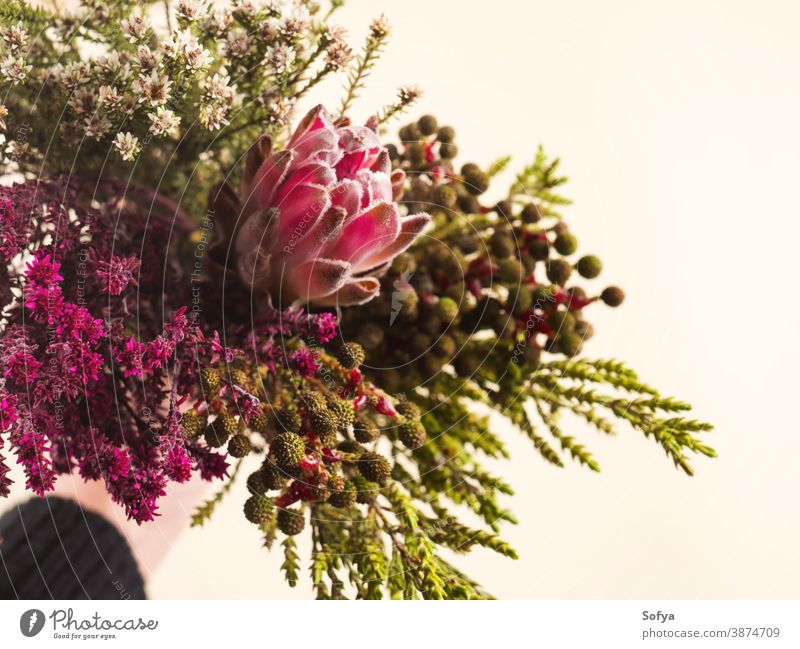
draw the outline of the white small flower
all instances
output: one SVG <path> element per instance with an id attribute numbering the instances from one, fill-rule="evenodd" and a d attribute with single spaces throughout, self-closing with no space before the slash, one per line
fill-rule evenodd
<path id="1" fill-rule="evenodd" d="M 0 103 L 0 132 L 5 131 L 7 125 L 5 119 L 8 116 L 9 112 L 4 104 Z"/>
<path id="2" fill-rule="evenodd" d="M 209 79 L 204 82 L 203 87 L 205 99 L 212 103 L 221 102 L 229 106 L 233 105 L 236 100 L 236 92 L 234 87 L 230 86 L 230 77 L 223 67 Z"/>
<path id="3" fill-rule="evenodd" d="M 236 13 L 242 16 L 248 17 L 253 16 L 258 12 L 258 6 L 251 0 L 234 0 L 233 4 L 233 8 Z"/>
<path id="4" fill-rule="evenodd" d="M 205 35 L 213 37 L 226 33 L 230 30 L 232 23 L 232 17 L 230 12 L 226 9 L 219 9 L 207 15 L 201 26 L 201 30 Z"/>
<path id="5" fill-rule="evenodd" d="M 258 28 L 259 39 L 263 42 L 269 43 L 275 41 L 281 35 L 282 23 L 277 18 L 271 17 L 263 21 Z"/>
<path id="6" fill-rule="evenodd" d="M 267 48 L 266 55 L 268 61 L 276 73 L 280 74 L 284 73 L 290 69 L 295 60 L 295 52 L 292 48 L 282 44 Z"/>
<path id="7" fill-rule="evenodd" d="M 96 113 L 84 119 L 86 128 L 85 134 L 87 138 L 99 140 L 107 134 L 112 127 L 111 122 L 103 115 Z"/>
<path id="8" fill-rule="evenodd" d="M 148 23 L 143 17 L 135 16 L 131 16 L 131 17 L 122 21 L 121 26 L 123 32 L 131 43 L 139 43 L 146 37 L 149 27 Z"/>
<path id="9" fill-rule="evenodd" d="M 27 65 L 22 57 L 9 55 L 0 61 L 0 72 L 6 80 L 15 85 L 19 84 L 25 80 L 32 67 L 31 65 Z"/>
<path id="10" fill-rule="evenodd" d="M 116 135 L 114 142 L 114 145 L 124 161 L 131 161 L 135 158 L 139 151 L 139 139 L 130 132 L 121 132 Z"/>
<path id="11" fill-rule="evenodd" d="M 206 13 L 207 9 L 206 3 L 202 0 L 179 0 L 177 7 L 177 12 L 178 16 L 189 21 L 194 21 Z"/>
<path id="12" fill-rule="evenodd" d="M 298 36 L 307 29 L 310 23 L 310 14 L 307 8 L 302 5 L 296 5 L 283 14 L 283 25 L 282 32 L 290 39 Z"/>
<path id="13" fill-rule="evenodd" d="M 30 151 L 30 145 L 26 142 L 21 142 L 13 140 L 9 142 L 6 150 L 9 157 L 16 162 L 19 162 L 27 157 Z"/>
<path id="14" fill-rule="evenodd" d="M 150 48 L 146 45 L 140 45 L 137 50 L 137 56 L 134 60 L 135 64 L 144 71 L 150 71 L 157 67 L 159 60 L 158 56 L 152 52 Z"/>
<path id="15" fill-rule="evenodd" d="M 172 83 L 170 79 L 163 77 L 154 69 L 149 75 L 140 75 L 136 81 L 132 84 L 132 90 L 139 95 L 139 103 L 147 103 L 153 106 L 159 106 L 165 104 L 168 98 Z"/>
<path id="16" fill-rule="evenodd" d="M 57 72 L 57 78 L 68 90 L 72 90 L 88 82 L 90 78 L 90 69 L 88 64 L 84 62 L 78 61 L 67 64 Z"/>
<path id="17" fill-rule="evenodd" d="M 22 22 L 18 22 L 17 24 L 0 30 L 0 34 L 5 43 L 12 52 L 19 52 L 23 50 L 27 47 L 29 39 L 28 33 L 24 28 Z"/>
<path id="18" fill-rule="evenodd" d="M 228 55 L 232 58 L 240 58 L 246 56 L 250 51 L 250 46 L 247 33 L 242 28 L 237 28 L 230 31 L 226 39 L 226 50 Z"/>
<path id="19" fill-rule="evenodd" d="M 123 98 L 114 86 L 102 85 L 98 91 L 98 97 L 100 105 L 109 109 L 114 109 L 120 106 L 123 102 Z"/>
<path id="20" fill-rule="evenodd" d="M 156 136 L 160 136 L 169 134 L 177 128 L 180 123 L 180 118 L 174 114 L 172 110 L 162 107 L 158 107 L 155 113 L 150 113 L 148 116 L 151 122 L 150 132 Z"/>
<path id="21" fill-rule="evenodd" d="M 227 107 L 219 104 L 202 105 L 199 112 L 199 123 L 205 128 L 210 131 L 214 131 L 229 123 L 227 119 Z"/>
<path id="22" fill-rule="evenodd" d="M 97 105 L 96 97 L 93 91 L 88 88 L 79 88 L 73 92 L 68 102 L 69 107 L 78 115 L 87 115 L 95 112 Z"/>

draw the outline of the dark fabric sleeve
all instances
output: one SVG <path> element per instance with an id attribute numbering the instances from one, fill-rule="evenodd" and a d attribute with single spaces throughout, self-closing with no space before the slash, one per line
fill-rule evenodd
<path id="1" fill-rule="evenodd" d="M 102 516 L 83 509 L 73 501 L 55 497 L 32 499 L 8 512 L 0 518 L 0 599 L 145 599 L 143 580 L 129 546 L 119 531 Z"/>

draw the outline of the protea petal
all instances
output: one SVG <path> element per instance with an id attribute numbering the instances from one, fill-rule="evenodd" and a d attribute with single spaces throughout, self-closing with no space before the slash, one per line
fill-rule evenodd
<path id="1" fill-rule="evenodd" d="M 361 184 L 351 179 L 346 179 L 340 181 L 329 190 L 333 206 L 341 207 L 346 211 L 348 219 L 357 216 L 361 209 L 362 195 L 364 191 Z"/>
<path id="2" fill-rule="evenodd" d="M 400 232 L 394 240 L 382 249 L 376 251 L 371 255 L 360 260 L 354 272 L 370 269 L 392 259 L 406 250 L 417 238 L 428 224 L 431 218 L 427 213 L 420 213 L 415 215 L 405 217 L 401 219 Z"/>
<path id="3" fill-rule="evenodd" d="M 360 260 L 373 256 L 375 251 L 384 249 L 395 240 L 400 232 L 400 217 L 396 206 L 391 203 L 378 203 L 358 217 L 346 224 L 338 241 L 324 251 L 328 257 L 343 259 L 349 261 L 355 269 L 364 267 Z"/>
<path id="4" fill-rule="evenodd" d="M 366 277 L 349 281 L 334 294 L 315 301 L 319 306 L 352 306 L 367 303 L 380 293 L 380 283 L 375 277 Z"/>
<path id="5" fill-rule="evenodd" d="M 294 247 L 286 246 L 283 251 L 287 254 L 293 254 L 306 259 L 316 257 L 326 244 L 339 238 L 342 228 L 347 216 L 346 212 L 342 207 L 332 206 L 326 213 L 321 216 L 313 227 L 305 234 L 301 236 Z"/>
<path id="6" fill-rule="evenodd" d="M 348 280 L 351 268 L 351 264 L 339 259 L 330 259 L 320 258 L 305 262 L 294 267 L 290 254 L 283 258 L 283 266 L 281 270 L 283 275 L 283 285 L 287 293 L 281 298 L 317 300 L 332 294 L 339 290 Z"/>
<path id="7" fill-rule="evenodd" d="M 249 193 L 242 198 L 248 207 L 259 209 L 269 206 L 278 187 L 286 175 L 289 166 L 294 157 L 294 153 L 290 149 L 273 154 L 264 162 L 255 174 L 250 184 Z"/>
<path id="8" fill-rule="evenodd" d="M 336 181 L 336 174 L 329 166 L 313 162 L 301 165 L 292 171 L 285 181 L 275 193 L 272 201 L 279 205 L 285 202 L 289 193 L 296 187 L 301 184 L 315 185 L 325 187 Z"/>
<path id="9" fill-rule="evenodd" d="M 390 177 L 392 188 L 393 200 L 396 202 L 401 199 L 403 194 L 406 176 L 405 171 L 398 169 L 392 172 Z"/>
<path id="10" fill-rule="evenodd" d="M 320 129 L 333 130 L 333 126 L 326 110 L 322 105 L 317 105 L 309 111 L 299 123 L 288 143 L 287 148 L 295 148 L 298 143 L 305 137 L 311 133 Z"/>
<path id="11" fill-rule="evenodd" d="M 286 196 L 282 203 L 276 205 L 280 213 L 278 230 L 276 234 L 278 241 L 287 243 L 294 239 L 298 239 L 314 225 L 319 217 L 330 208 L 330 199 L 327 190 L 321 186 L 301 184 L 293 188 Z"/>

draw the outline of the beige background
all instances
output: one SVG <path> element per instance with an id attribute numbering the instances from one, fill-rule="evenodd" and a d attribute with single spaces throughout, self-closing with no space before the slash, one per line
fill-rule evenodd
<path id="1" fill-rule="evenodd" d="M 798 238 L 797 182 L 800 145 L 798 76 L 800 5 L 794 2 L 692 1 L 521 2 L 515 1 L 353 0 L 338 18 L 360 40 L 370 17 L 384 10 L 395 29 L 390 47 L 357 108 L 359 118 L 391 99 L 394 86 L 414 82 L 427 91 L 415 115 L 430 111 L 456 126 L 462 154 L 485 165 L 502 153 L 512 153 L 519 166 L 530 159 L 539 141 L 561 157 L 575 204 L 567 216 L 585 251 L 596 251 L 605 260 L 604 280 L 624 285 L 629 301 L 619 310 L 596 308 L 591 316 L 598 332 L 587 353 L 626 359 L 650 382 L 695 404 L 697 416 L 717 423 L 710 439 L 721 455 L 717 461 L 697 461 L 693 480 L 678 473 L 653 443 L 628 430 L 613 440 L 576 426 L 604 468 L 598 476 L 571 465 L 562 471 L 544 464 L 519 434 L 503 427 L 515 460 L 498 467 L 518 491 L 508 502 L 522 522 L 503 531 L 521 553 L 516 563 L 480 550 L 457 561 L 500 598 L 768 598 L 800 597 L 798 497 L 800 437 L 796 421 L 798 348 L 796 287 Z M 241 484 L 206 529 L 186 532 L 149 584 L 151 597 L 210 598 L 309 597 L 308 579 L 291 591 L 278 573 L 281 555 L 260 550 L 257 531 L 239 514 L 245 490 Z M 338 102 L 339 80 L 324 87 L 316 99 Z"/>

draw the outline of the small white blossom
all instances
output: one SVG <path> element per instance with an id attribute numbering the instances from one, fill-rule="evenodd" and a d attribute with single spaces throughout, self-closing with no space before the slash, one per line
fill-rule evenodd
<path id="1" fill-rule="evenodd" d="M 135 158 L 139 151 L 139 139 L 130 132 L 121 132 L 116 135 L 114 142 L 114 146 L 124 161 L 131 161 Z"/>
<path id="2" fill-rule="evenodd" d="M 150 48 L 146 45 L 140 45 L 137 50 L 137 56 L 134 60 L 134 62 L 142 71 L 150 71 L 157 67 L 159 60 L 158 56 L 152 52 Z"/>
<path id="3" fill-rule="evenodd" d="M 295 51 L 287 45 L 280 44 L 267 48 L 266 55 L 268 61 L 276 73 L 280 74 L 284 73 L 290 69 L 295 60 Z"/>
<path id="4" fill-rule="evenodd" d="M 67 89 L 72 90 L 87 83 L 90 79 L 90 69 L 88 64 L 81 61 L 77 61 L 68 64 L 58 70 L 55 74 L 60 83 L 64 85 Z"/>
<path id="5" fill-rule="evenodd" d="M 102 85 L 98 91 L 98 97 L 100 105 L 109 109 L 117 109 L 123 102 L 123 98 L 117 90 L 117 89 L 112 86 L 106 85 Z"/>
<path id="6" fill-rule="evenodd" d="M 297 5 L 282 14 L 283 20 L 283 26 L 282 30 L 286 37 L 291 39 L 298 36 L 307 29 L 310 23 L 310 15 L 308 9 L 303 5 Z"/>
<path id="7" fill-rule="evenodd" d="M 207 15 L 201 26 L 202 32 L 208 36 L 215 37 L 221 34 L 227 33 L 231 29 L 232 21 L 231 13 L 226 9 L 219 9 Z"/>
<path id="8" fill-rule="evenodd" d="M 146 37 L 149 29 L 149 24 L 143 17 L 137 16 L 131 16 L 131 17 L 122 21 L 121 26 L 123 32 L 131 43 L 139 43 Z"/>
<path id="9" fill-rule="evenodd" d="M 17 24 L 0 30 L 0 34 L 3 40 L 10 50 L 12 52 L 16 53 L 23 50 L 27 47 L 29 39 L 28 33 L 24 28 L 22 22 L 18 22 Z"/>
<path id="10" fill-rule="evenodd" d="M 11 159 L 18 162 L 26 158 L 30 151 L 30 145 L 26 142 L 21 142 L 12 140 L 8 144 L 6 151 Z"/>
<path id="11" fill-rule="evenodd" d="M 179 18 L 183 18 L 188 21 L 194 21 L 206 13 L 207 9 L 206 3 L 202 0 L 179 0 L 176 10 Z"/>
<path id="12" fill-rule="evenodd" d="M 0 60 L 0 73 L 8 81 L 15 85 L 24 81 L 33 66 L 26 64 L 23 58 L 11 54 Z"/>
<path id="13" fill-rule="evenodd" d="M 7 125 L 5 119 L 8 116 L 9 112 L 4 104 L 0 103 L 0 131 L 5 131 Z"/>
<path id="14" fill-rule="evenodd" d="M 236 100 L 236 92 L 234 87 L 230 86 L 230 77 L 224 68 L 221 69 L 210 78 L 205 81 L 203 85 L 204 95 L 205 99 L 212 103 L 221 102 L 229 106 L 233 105 Z"/>
<path id="15" fill-rule="evenodd" d="M 136 81 L 132 84 L 132 90 L 139 95 L 139 103 L 147 103 L 153 106 L 159 106 L 165 104 L 169 97 L 169 93 L 172 85 L 172 81 L 164 76 L 159 75 L 158 70 L 154 70 L 148 75 L 140 75 Z"/>
<path id="16" fill-rule="evenodd" d="M 185 62 L 187 69 L 191 71 L 198 71 L 207 67 L 210 63 L 212 58 L 208 51 L 202 47 L 195 36 L 188 30 L 184 30 L 175 33 L 170 41 L 167 41 L 162 47 L 164 54 L 170 58 L 182 58 Z"/>
<path id="17" fill-rule="evenodd" d="M 228 33 L 226 40 L 226 53 L 232 58 L 240 58 L 246 56 L 250 51 L 250 46 L 247 33 L 242 28 L 236 28 Z"/>
<path id="18" fill-rule="evenodd" d="M 346 67 L 354 58 L 352 50 L 345 40 L 346 31 L 340 27 L 331 27 L 325 35 L 326 47 L 326 64 L 331 68 L 337 70 Z"/>
<path id="19" fill-rule="evenodd" d="M 241 16 L 250 17 L 254 16 L 258 11 L 258 6 L 251 0 L 234 0 L 233 5 L 234 11 Z"/>
<path id="20" fill-rule="evenodd" d="M 277 18 L 269 17 L 258 25 L 258 33 L 260 41 L 267 43 L 270 43 L 278 39 L 281 34 L 282 24 Z"/>
<path id="21" fill-rule="evenodd" d="M 162 107 L 158 107 L 155 113 L 150 113 L 148 116 L 151 122 L 150 131 L 154 135 L 159 136 L 169 134 L 177 128 L 180 123 L 180 118 L 174 114 L 172 110 Z"/>
<path id="22" fill-rule="evenodd" d="M 228 110 L 226 106 L 218 104 L 213 104 L 209 105 L 201 105 L 199 113 L 199 123 L 205 128 L 210 131 L 214 131 L 219 129 L 223 126 L 228 124 L 227 115 Z"/>
<path id="23" fill-rule="evenodd" d="M 107 134 L 111 130 L 112 125 L 108 118 L 103 115 L 96 113 L 85 119 L 86 130 L 85 133 L 86 137 L 96 140 L 99 140 Z"/>
<path id="24" fill-rule="evenodd" d="M 78 115 L 87 115 L 95 112 L 97 107 L 96 97 L 93 91 L 88 88 L 79 88 L 73 92 L 68 102 L 68 106 Z"/>

